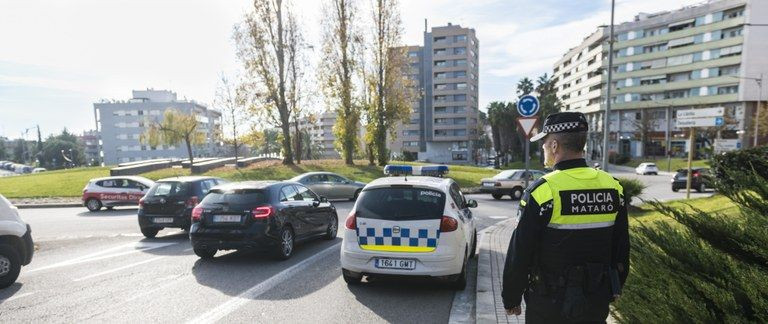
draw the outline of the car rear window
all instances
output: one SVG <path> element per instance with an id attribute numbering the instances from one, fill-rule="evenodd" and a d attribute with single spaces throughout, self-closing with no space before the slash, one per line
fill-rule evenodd
<path id="1" fill-rule="evenodd" d="M 151 189 L 147 194 L 147 195 L 151 197 L 158 196 L 184 196 L 189 195 L 191 191 L 191 187 L 190 183 L 182 182 L 157 182 Z"/>
<path id="2" fill-rule="evenodd" d="M 656 165 L 652 163 L 649 163 L 645 166 L 650 167 L 656 167 Z"/>
<path id="3" fill-rule="evenodd" d="M 494 176 L 493 179 L 498 179 L 502 180 L 507 179 L 512 179 L 514 175 L 514 177 L 518 177 L 520 175 L 516 174 L 520 171 L 506 170 L 508 171 L 503 171 L 500 173 Z"/>
<path id="4" fill-rule="evenodd" d="M 232 204 L 241 205 L 262 204 L 267 202 L 267 197 L 265 191 L 258 189 L 229 189 L 231 190 L 214 189 L 209 192 L 201 202 L 207 204 Z"/>
<path id="5" fill-rule="evenodd" d="M 356 211 L 356 216 L 362 218 L 389 220 L 415 220 L 440 219 L 443 214 L 445 203 L 445 195 L 439 191 L 428 189 L 408 187 L 392 187 L 388 188 L 379 188 L 364 190 L 358 199 Z"/>

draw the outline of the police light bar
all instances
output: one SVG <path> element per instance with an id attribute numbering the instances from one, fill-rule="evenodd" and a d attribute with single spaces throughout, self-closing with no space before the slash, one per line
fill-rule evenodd
<path id="1" fill-rule="evenodd" d="M 415 175 L 428 176 L 441 177 L 448 173 L 449 170 L 447 166 L 443 165 L 423 166 L 397 165 L 387 165 L 384 169 L 384 174 L 392 176 L 400 176 Z"/>

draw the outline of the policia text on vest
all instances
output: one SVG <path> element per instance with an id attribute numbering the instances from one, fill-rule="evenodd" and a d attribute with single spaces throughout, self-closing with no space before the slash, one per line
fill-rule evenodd
<path id="1" fill-rule="evenodd" d="M 604 322 L 608 316 L 609 304 L 614 296 L 618 296 L 627 276 L 629 261 L 629 248 L 627 214 L 622 188 L 616 179 L 606 172 L 589 168 L 584 159 L 573 159 L 555 163 L 554 170 L 528 187 L 520 203 L 520 218 L 510 243 L 505 266 L 502 295 L 505 308 L 511 309 L 520 305 L 524 296 L 526 303 L 526 321 L 532 323 Z"/>

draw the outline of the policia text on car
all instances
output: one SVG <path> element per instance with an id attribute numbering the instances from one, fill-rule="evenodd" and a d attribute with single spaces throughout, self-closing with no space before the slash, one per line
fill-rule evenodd
<path id="1" fill-rule="evenodd" d="M 542 177 L 527 188 L 521 201 L 519 222 L 510 242 L 504 272 L 502 298 L 508 314 L 521 314 L 521 300 L 524 295 L 526 303 L 526 322 L 535 323 L 605 322 L 609 311 L 609 303 L 619 296 L 629 270 L 629 246 L 627 212 L 622 188 L 616 179 L 607 173 L 587 166 L 583 153 L 588 126 L 583 113 L 555 113 L 546 118 L 542 132 L 533 137 L 531 141 L 543 140 L 546 166 L 553 166 L 554 171 Z"/>

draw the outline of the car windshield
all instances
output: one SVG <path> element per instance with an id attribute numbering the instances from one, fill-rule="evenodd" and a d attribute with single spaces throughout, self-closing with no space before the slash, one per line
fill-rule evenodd
<path id="1" fill-rule="evenodd" d="M 173 182 L 159 182 L 154 185 L 147 195 L 151 197 L 160 196 L 182 196 L 187 195 L 190 191 L 190 184 L 188 183 L 175 181 Z"/>
<path id="2" fill-rule="evenodd" d="M 231 189 L 227 190 L 215 189 L 210 191 L 208 195 L 206 195 L 202 202 L 204 204 L 221 204 L 252 205 L 267 203 L 266 194 L 262 189 Z"/>
<path id="3" fill-rule="evenodd" d="M 439 191 L 428 189 L 408 187 L 391 187 L 387 188 L 379 188 L 364 190 L 358 199 L 357 210 L 357 217 L 364 218 L 391 220 L 416 220 L 437 219 L 442 218 L 445 201 L 445 195 Z M 398 206 L 398 208 L 392 208 L 392 206 Z"/>
<path id="4" fill-rule="evenodd" d="M 649 163 L 644 166 L 648 167 L 656 167 L 656 165 L 652 163 Z"/>
<path id="5" fill-rule="evenodd" d="M 507 171 L 503 171 L 493 177 L 493 179 L 510 179 L 514 176 L 515 178 L 519 176 L 519 174 L 516 174 L 520 171 L 512 170 L 505 170 Z"/>

